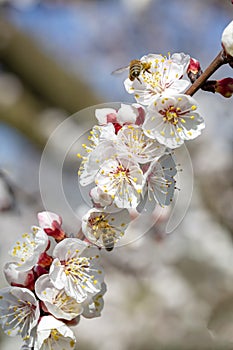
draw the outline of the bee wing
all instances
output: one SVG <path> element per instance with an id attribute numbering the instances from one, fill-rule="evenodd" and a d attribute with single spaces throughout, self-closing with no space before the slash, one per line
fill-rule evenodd
<path id="1" fill-rule="evenodd" d="M 127 66 L 125 66 L 117 69 L 112 72 L 111 75 L 115 75 L 120 74 L 125 71 L 129 69 L 129 65 Z"/>

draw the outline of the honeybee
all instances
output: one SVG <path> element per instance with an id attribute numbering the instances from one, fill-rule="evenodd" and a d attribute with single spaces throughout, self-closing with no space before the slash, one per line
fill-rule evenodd
<path id="1" fill-rule="evenodd" d="M 136 78 L 141 84 L 141 81 L 139 77 L 142 72 L 144 73 L 145 72 L 151 73 L 149 69 L 151 68 L 151 63 L 147 62 L 141 62 L 140 60 L 136 59 L 131 61 L 129 65 L 118 69 L 112 72 L 113 75 L 122 73 L 123 72 L 128 69 L 129 70 L 129 74 L 128 76 L 131 81 L 134 81 Z"/>
<path id="2" fill-rule="evenodd" d="M 115 233 L 113 229 L 107 224 L 106 223 L 104 219 L 100 217 L 97 224 L 95 229 L 94 234 L 97 243 L 99 240 L 99 243 L 108 251 L 112 251 L 114 247 L 115 241 Z M 96 244 L 99 245 L 98 243 Z M 102 244 L 101 242 L 102 240 Z"/>
<path id="3" fill-rule="evenodd" d="M 108 232 L 107 233 L 108 229 L 106 232 L 102 234 L 102 241 L 104 246 L 107 252 L 108 251 L 112 251 L 114 247 L 115 242 L 113 234 L 110 232 L 112 231 Z"/>

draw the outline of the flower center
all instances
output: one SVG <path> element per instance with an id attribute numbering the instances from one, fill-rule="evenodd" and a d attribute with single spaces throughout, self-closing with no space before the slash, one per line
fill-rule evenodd
<path id="1" fill-rule="evenodd" d="M 79 314 L 80 312 L 80 307 L 75 300 L 66 294 L 64 290 L 60 291 L 59 292 L 54 299 L 53 304 L 54 304 L 64 312 L 67 313 L 75 313 Z"/>
<path id="2" fill-rule="evenodd" d="M 91 226 L 94 232 L 94 235 L 99 237 L 100 233 L 108 232 L 106 231 L 112 230 L 112 228 L 108 221 L 104 215 L 99 215 L 101 216 L 94 217 L 89 219 L 89 223 Z M 99 233 L 99 231 L 100 231 L 102 232 Z"/>
<path id="3" fill-rule="evenodd" d="M 115 178 L 120 183 L 124 182 L 125 181 L 129 183 L 130 182 L 129 177 L 129 169 L 128 169 L 124 167 L 122 166 L 124 165 L 119 165 L 114 172 L 110 172 L 110 176 L 114 176 L 112 177 Z"/>
<path id="4" fill-rule="evenodd" d="M 163 116 L 164 122 L 174 124 L 172 125 L 177 125 L 179 116 L 180 109 L 173 106 L 172 106 L 168 108 L 169 109 L 159 111 L 159 113 Z"/>
<path id="5" fill-rule="evenodd" d="M 84 271 L 90 267 L 89 259 L 85 257 L 79 257 L 77 258 L 72 258 L 68 260 L 65 264 L 65 273 L 68 275 L 72 274 L 70 275 L 76 276 L 81 279 L 82 276 Z"/>

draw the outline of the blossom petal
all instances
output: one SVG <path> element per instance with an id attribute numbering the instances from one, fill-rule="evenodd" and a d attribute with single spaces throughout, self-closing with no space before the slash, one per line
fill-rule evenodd
<path id="1" fill-rule="evenodd" d="M 64 289 L 61 290 L 54 287 L 54 286 L 50 279 L 49 275 L 46 274 L 39 277 L 36 282 L 35 287 L 35 291 L 39 299 L 43 301 L 47 309 L 54 317 L 62 319 L 71 320 L 75 318 L 82 313 L 83 309 L 82 305 L 76 302 L 76 300 L 72 298 L 67 295 Z"/>
<path id="2" fill-rule="evenodd" d="M 30 335 L 32 329 L 37 325 L 39 318 L 40 314 L 39 309 L 39 304 L 34 295 L 31 291 L 25 288 L 15 287 L 7 287 L 0 290 L 0 322 L 5 333 L 10 336 L 20 335 L 26 340 Z"/>
<path id="3" fill-rule="evenodd" d="M 74 334 L 70 328 L 65 325 L 62 321 L 58 320 L 52 316 L 43 316 L 41 319 L 37 328 L 37 338 L 34 347 L 35 350 L 46 350 L 50 349 L 63 350 L 63 349 L 70 350 L 74 350 L 76 341 Z"/>
<path id="4" fill-rule="evenodd" d="M 108 251 L 112 250 L 117 241 L 123 236 L 126 229 L 130 221 L 130 216 L 128 210 L 124 209 L 114 213 L 112 213 L 98 209 L 94 208 L 89 210 L 86 215 L 82 219 L 82 229 L 84 234 L 89 241 L 93 243 L 102 248 L 106 248 Z"/>

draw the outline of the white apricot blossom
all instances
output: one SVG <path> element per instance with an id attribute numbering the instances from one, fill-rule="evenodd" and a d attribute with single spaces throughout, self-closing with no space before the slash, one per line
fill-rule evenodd
<path id="1" fill-rule="evenodd" d="M 53 252 L 54 259 L 50 268 L 49 275 L 52 282 L 55 287 L 60 290 L 64 289 L 65 293 L 69 296 L 73 298 L 79 303 L 83 302 L 87 298 L 88 294 L 95 294 L 101 290 L 101 284 L 103 280 L 103 272 L 97 263 L 99 257 L 96 253 L 96 249 L 90 247 L 87 243 L 76 238 L 67 238 L 58 243 Z"/>
<path id="2" fill-rule="evenodd" d="M 174 53 L 172 56 L 168 55 L 168 57 L 156 54 L 149 54 L 144 56 L 139 60 L 143 63 L 146 63 L 150 68 L 147 70 L 142 70 L 139 76 L 139 80 L 137 79 L 131 80 L 127 78 L 124 83 L 126 89 L 128 93 L 133 94 L 138 103 L 144 105 L 148 105 L 153 102 L 155 98 L 165 93 L 172 96 L 175 93 L 182 93 L 190 84 L 188 80 L 182 79 L 184 74 L 185 74 L 190 60 L 190 56 L 183 53 Z"/>
<path id="3" fill-rule="evenodd" d="M 50 315 L 48 316 L 43 316 L 38 324 L 36 337 L 33 349 L 36 350 L 46 350 L 51 349 L 62 350 L 66 349 L 67 350 L 75 350 L 76 339 L 71 329 L 61 321 L 57 319 Z"/>
<path id="4" fill-rule="evenodd" d="M 155 139 L 162 144 L 170 148 L 176 148 L 180 146 L 184 143 L 184 140 L 190 140 L 195 138 L 201 134 L 201 131 L 205 126 L 203 118 L 196 112 L 197 106 L 195 99 L 190 96 L 182 94 L 178 94 L 171 96 L 162 96 L 156 99 L 148 108 L 145 121 L 142 127 L 146 135 L 150 138 Z"/>
<path id="5" fill-rule="evenodd" d="M 83 309 L 82 305 L 76 302 L 76 300 L 71 297 L 67 295 L 64 289 L 57 289 L 52 283 L 48 274 L 44 274 L 37 279 L 35 286 L 35 291 L 38 298 L 42 300 L 49 313 L 51 313 L 55 317 L 59 319 L 71 320 L 75 318 L 82 313 Z"/>
<path id="6" fill-rule="evenodd" d="M 40 256 L 46 249 L 48 245 L 48 237 L 44 230 L 38 227 L 33 226 L 32 229 L 32 233 L 24 233 L 22 236 L 11 249 L 8 253 L 15 259 L 17 263 L 16 270 L 21 271 L 27 271 L 31 269 L 37 263 Z"/>
<path id="7" fill-rule="evenodd" d="M 100 292 L 93 296 L 92 297 L 88 296 L 88 297 L 83 303 L 84 310 L 83 311 L 82 316 L 86 318 L 92 318 L 99 317 L 101 314 L 102 308 L 103 310 L 104 302 L 103 297 L 106 292 L 107 288 L 106 289 L 106 284 L 103 282 L 101 286 L 101 288 Z"/>
<path id="8" fill-rule="evenodd" d="M 158 204 L 163 207 L 169 205 L 173 199 L 176 181 L 174 177 L 177 173 L 176 162 L 171 154 L 164 154 L 163 156 L 151 163 L 145 175 L 144 198 L 144 204 L 146 208 L 147 204 L 151 206 L 150 202 L 155 203 L 153 204 Z"/>
<path id="9" fill-rule="evenodd" d="M 128 210 L 126 209 L 111 213 L 100 209 L 92 208 L 94 209 L 90 209 L 82 219 L 82 230 L 87 239 L 94 244 L 109 251 L 113 249 L 118 240 L 124 235 L 124 232 L 130 222 L 130 216 Z"/>
<path id="10" fill-rule="evenodd" d="M 224 30 L 222 34 L 222 39 L 221 37 L 222 45 L 225 51 L 228 55 L 233 57 L 233 21 L 231 21 Z"/>
<path id="11" fill-rule="evenodd" d="M 40 314 L 39 307 L 39 303 L 36 298 L 34 294 L 29 290 L 25 288 L 15 287 L 7 287 L 0 290 L 0 323 L 4 331 L 7 335 L 12 336 L 21 335 L 24 340 L 29 339 L 31 334 L 32 329 L 37 325 L 39 318 Z"/>
<path id="12" fill-rule="evenodd" d="M 160 156 L 164 153 L 165 147 L 155 140 L 148 137 L 143 131 L 142 127 L 135 125 L 127 125 L 122 127 L 122 128 L 118 133 L 116 141 L 116 146 L 119 154 L 126 153 L 128 157 L 137 162 L 141 164 L 147 163 Z"/>
<path id="13" fill-rule="evenodd" d="M 102 165 L 99 170 L 95 178 L 95 182 L 98 187 L 107 194 L 112 196 L 114 205 L 115 203 L 118 208 L 135 208 L 138 204 L 140 200 L 140 195 L 142 191 L 143 174 L 138 163 L 123 157 L 118 157 L 120 158 L 106 160 Z"/>
<path id="14" fill-rule="evenodd" d="M 86 186 L 93 182 L 94 182 L 96 174 L 97 174 L 101 165 L 102 164 L 107 160 L 113 158 L 113 159 L 117 156 L 117 152 L 114 145 L 111 141 L 104 141 L 96 147 L 82 163 L 79 169 L 79 179 L 80 183 L 82 186 Z"/>

